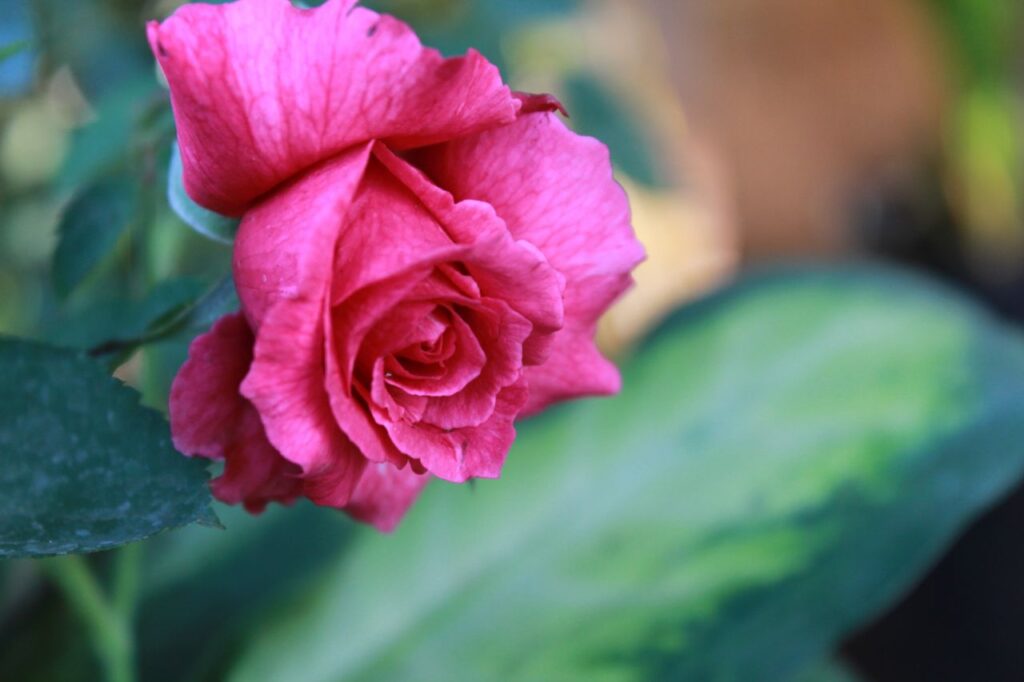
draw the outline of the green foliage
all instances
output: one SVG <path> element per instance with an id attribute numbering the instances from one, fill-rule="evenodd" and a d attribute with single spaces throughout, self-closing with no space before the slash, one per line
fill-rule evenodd
<path id="1" fill-rule="evenodd" d="M 960 209 L 966 227 L 979 239 L 993 241 L 987 248 L 1019 251 L 1024 209 L 1019 190 L 1024 182 L 1024 136 L 1020 124 L 1021 99 L 1019 83 L 1015 81 L 1018 35 L 1024 23 L 1024 12 L 1019 0 L 931 0 L 948 37 L 957 88 L 947 116 L 946 143 L 948 159 L 957 176 Z"/>
<path id="2" fill-rule="evenodd" d="M 792 682 L 859 682 L 858 677 L 848 670 L 841 664 L 834 661 L 828 661 L 813 666 L 797 678 Z"/>
<path id="3" fill-rule="evenodd" d="M 252 625 L 284 598 L 304 592 L 322 567 L 336 560 L 356 533 L 356 527 L 342 514 L 303 501 L 292 507 L 272 507 L 256 518 L 240 509 L 221 507 L 218 511 L 227 530 L 223 533 L 197 525 L 161 536 L 147 547 L 153 560 L 144 584 L 144 598 L 139 625 L 139 646 L 142 663 L 141 678 L 149 682 L 179 682 L 183 680 L 223 680 L 225 660 L 242 644 Z M 177 654 L 184 650 L 203 654 L 184 658 Z M 0 680 L 4 671 L 0 665 Z"/>
<path id="4" fill-rule="evenodd" d="M 117 339 L 137 338 L 145 334 L 167 316 L 175 314 L 201 296 L 204 289 L 202 283 L 190 278 L 167 279 L 155 286 L 141 301 L 116 290 L 103 289 L 105 296 L 95 295 L 90 287 L 83 287 L 84 291 L 73 303 L 85 302 L 71 310 L 65 310 L 63 314 L 46 321 L 41 328 L 41 338 L 63 346 L 87 350 Z M 107 283 L 101 281 L 96 284 L 101 286 Z"/>
<path id="5" fill-rule="evenodd" d="M 228 244 L 232 243 L 240 221 L 213 212 L 198 205 L 186 193 L 183 180 L 183 172 L 179 149 L 176 143 L 172 150 L 168 178 L 168 201 L 172 209 L 187 225 L 200 234 L 212 240 Z"/>
<path id="6" fill-rule="evenodd" d="M 24 40 L 20 40 L 1 46 L 0 47 L 0 63 L 4 63 L 3 62 L 26 49 L 29 45 L 28 41 Z"/>
<path id="7" fill-rule="evenodd" d="M 942 23 L 952 39 L 952 44 L 964 76 L 972 81 L 982 81 L 990 84 L 1007 78 L 1010 71 L 1017 25 L 1020 15 L 1020 6 L 1016 0 L 932 0 Z"/>
<path id="8" fill-rule="evenodd" d="M 151 536 L 160 531 L 198 521 L 213 522 L 205 465 L 178 455 L 171 446 L 167 424 L 158 414 L 138 405 L 138 395 L 107 375 L 101 367 L 79 353 L 11 339 L 0 339 L 0 460 L 0 557 L 41 556 L 106 549 Z"/>
<path id="9" fill-rule="evenodd" d="M 58 229 L 59 241 L 54 255 L 53 266 L 54 283 L 58 293 L 65 297 L 101 263 L 112 250 L 121 236 L 136 217 L 138 190 L 134 182 L 125 177 L 113 177 L 90 186 L 73 199 L 65 210 Z"/>
<path id="10" fill-rule="evenodd" d="M 624 370 L 624 392 L 615 399 L 574 405 L 524 426 L 500 482 L 480 482 L 473 491 L 434 483 L 393 537 L 367 533 L 293 606 L 252 627 L 254 636 L 229 679 L 236 682 L 286 679 L 300 670 L 306 681 L 471 679 L 476 680 L 787 680 L 806 673 L 847 631 L 874 615 L 910 585 L 968 521 L 1021 477 L 1024 461 L 1024 347 L 1016 335 L 945 290 L 905 275 L 853 271 L 838 274 L 810 273 L 755 279 L 674 318 Z"/>
<path id="11" fill-rule="evenodd" d="M 141 346 L 184 334 L 193 336 L 206 330 L 219 318 L 237 309 L 239 305 L 233 282 L 230 276 L 226 276 L 196 299 L 172 308 L 153 320 L 145 332 L 137 336 L 111 340 L 92 349 L 95 355 L 129 351 Z"/>
<path id="12" fill-rule="evenodd" d="M 239 303 L 233 280 L 229 274 L 222 278 L 190 305 L 184 308 L 178 313 L 164 322 L 161 328 L 195 333 L 205 330 L 221 317 L 238 309 Z"/>
<path id="13" fill-rule="evenodd" d="M 567 79 L 565 85 L 564 100 L 571 117 L 570 123 L 577 132 L 595 137 L 607 145 L 617 168 L 622 169 L 632 178 L 648 186 L 657 186 L 661 184 L 658 171 L 653 165 L 650 144 L 642 128 L 634 123 L 623 110 L 623 106 L 600 81 L 587 74 L 579 74 Z"/>
<path id="14" fill-rule="evenodd" d="M 61 191 L 71 191 L 93 182 L 104 174 L 115 170 L 134 160 L 133 154 L 144 145 L 146 128 L 155 128 L 161 143 L 165 144 L 173 135 L 173 122 L 160 118 L 159 114 L 166 111 L 165 93 L 159 89 L 150 71 L 119 83 L 97 98 L 95 103 L 96 117 L 92 122 L 73 132 L 69 150 L 54 181 L 56 188 Z M 132 170 L 142 175 L 138 167 Z"/>

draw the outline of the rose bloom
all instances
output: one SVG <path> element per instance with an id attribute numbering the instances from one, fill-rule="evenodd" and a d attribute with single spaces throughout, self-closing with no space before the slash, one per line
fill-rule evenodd
<path id="1" fill-rule="evenodd" d="M 452 482 L 498 477 L 515 435 L 514 422 L 559 400 L 617 392 L 620 375 L 593 343 L 597 318 L 631 283 L 630 271 L 644 256 L 630 226 L 627 197 L 613 179 L 606 147 L 568 130 L 555 112 L 562 108 L 553 97 L 512 93 L 493 66 L 476 52 L 448 60 L 421 45 L 409 26 L 343 0 L 333 0 L 316 9 L 296 9 L 286 0 L 242 0 L 228 5 L 186 5 L 164 22 L 148 24 L 149 41 L 169 84 L 188 195 L 208 209 L 242 218 L 234 249 L 233 274 L 242 307 L 195 340 L 171 390 L 170 411 L 173 440 L 181 452 L 225 460 L 224 473 L 211 484 L 217 498 L 259 512 L 271 501 L 289 502 L 303 495 L 388 531 L 395 526 L 431 475 Z"/>

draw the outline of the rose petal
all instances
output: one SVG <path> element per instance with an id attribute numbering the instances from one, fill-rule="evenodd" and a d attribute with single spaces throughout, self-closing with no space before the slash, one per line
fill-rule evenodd
<path id="1" fill-rule="evenodd" d="M 441 275 L 459 291 L 464 296 L 474 299 L 479 299 L 482 295 L 478 284 L 469 273 L 464 264 L 440 263 L 436 268 L 436 272 Z"/>
<path id="2" fill-rule="evenodd" d="M 337 274 L 333 280 L 331 292 L 331 328 L 343 331 L 327 339 L 329 347 L 337 354 L 337 367 L 329 369 L 329 378 L 347 393 L 357 354 L 367 333 L 422 282 L 428 279 L 438 265 L 463 258 L 471 251 L 471 247 L 455 244 L 443 229 L 409 190 L 395 179 L 378 161 L 372 161 L 358 190 L 335 248 L 334 270 Z M 362 449 L 365 443 L 355 440 Z"/>
<path id="3" fill-rule="evenodd" d="M 423 342 L 437 342 L 449 327 L 450 322 L 439 314 L 437 304 L 431 301 L 410 300 L 406 299 L 390 310 L 388 314 L 380 318 L 364 339 L 360 359 L 372 363 L 384 356 L 389 355 L 409 346 Z"/>
<path id="4" fill-rule="evenodd" d="M 255 357 L 252 367 L 240 390 L 254 405 L 262 418 L 269 440 L 284 458 L 301 467 L 303 478 L 317 480 L 316 496 L 329 499 L 331 506 L 343 506 L 357 483 L 366 460 L 335 423 L 324 381 L 325 372 L 324 336 L 320 317 L 308 317 L 300 306 L 278 305 L 269 311 L 256 343 Z"/>
<path id="5" fill-rule="evenodd" d="M 553 401 L 585 395 L 614 393 L 620 387 L 617 372 L 591 345 L 598 318 L 631 283 L 630 271 L 645 255 L 630 226 L 629 207 L 625 193 L 613 179 L 607 149 L 601 142 L 572 133 L 554 114 L 539 112 L 520 116 L 513 124 L 471 135 L 417 153 L 414 160 L 439 185 L 449 190 L 458 201 L 473 199 L 488 202 L 507 225 L 514 237 L 536 245 L 551 265 L 565 276 L 564 308 L 566 325 L 555 337 L 550 358 L 541 366 L 526 369 L 532 393 L 526 411 L 535 412 Z"/>
<path id="6" fill-rule="evenodd" d="M 537 413 L 552 403 L 588 395 L 615 395 L 621 388 L 621 377 L 617 367 L 600 353 L 593 341 L 594 331 L 567 331 L 558 335 L 552 347 L 549 361 L 540 367 L 526 367 L 524 373 L 530 386 L 530 398 L 524 407 L 522 417 Z"/>
<path id="7" fill-rule="evenodd" d="M 364 174 L 369 156 L 369 145 L 363 145 L 321 164 L 275 192 L 253 207 L 241 222 L 234 246 L 233 273 L 237 291 L 244 311 L 254 329 L 259 329 L 266 311 L 279 301 L 310 303 L 310 297 L 315 298 L 317 306 L 333 278 L 333 253 L 356 190 Z"/>
<path id="8" fill-rule="evenodd" d="M 387 426 L 388 432 L 395 442 L 403 451 L 415 453 L 426 470 L 439 477 L 449 481 L 460 483 L 474 477 L 487 478 L 498 478 L 505 459 L 515 437 L 514 421 L 529 396 L 525 381 L 521 380 L 514 385 L 504 388 L 498 396 L 495 407 L 489 419 L 479 426 L 447 431 L 423 423 L 412 425 L 402 422 L 390 422 Z"/>
<path id="9" fill-rule="evenodd" d="M 514 240 L 504 222 L 490 205 L 474 200 L 455 202 L 450 193 L 439 188 L 419 170 L 393 153 L 380 143 L 374 146 L 374 156 L 418 198 L 456 243 L 474 244 L 473 258 L 464 263 L 483 295 L 503 300 L 533 323 L 535 334 L 527 349 L 526 361 L 531 364 L 542 363 L 547 345 L 546 338 L 563 327 L 563 308 L 562 295 L 565 285 L 563 276 L 550 265 L 544 255 L 531 242 Z"/>
<path id="10" fill-rule="evenodd" d="M 269 439 L 282 456 L 300 466 L 304 475 L 318 477 L 334 486 L 329 494 L 331 505 L 341 506 L 355 488 L 364 459 L 336 425 L 323 379 L 326 374 L 324 312 L 331 284 L 333 250 L 343 218 L 367 159 L 365 147 L 351 151 L 307 173 L 254 206 L 242 222 L 235 248 L 235 279 L 244 310 L 258 325 L 253 364 L 240 389 L 259 411 Z M 318 487 L 321 498 L 329 495 Z"/>
<path id="11" fill-rule="evenodd" d="M 300 472 L 299 468 L 281 457 L 268 441 L 257 412 L 251 405 L 247 405 L 234 439 L 226 449 L 224 474 L 211 482 L 211 488 L 215 497 L 228 504 L 243 503 L 246 509 L 252 513 L 261 513 L 268 503 L 274 501 L 290 505 L 303 491 L 303 481 L 299 478 Z"/>
<path id="12" fill-rule="evenodd" d="M 303 493 L 316 504 L 342 509 L 351 503 L 354 492 L 368 467 L 368 461 L 352 448 L 351 443 L 346 440 L 347 448 L 347 456 L 334 458 L 332 465 L 304 477 Z"/>
<path id="13" fill-rule="evenodd" d="M 354 518 L 373 525 L 382 532 L 391 532 L 396 526 L 429 480 L 429 476 L 416 474 L 410 467 L 398 468 L 389 464 L 380 463 L 370 465 L 365 472 L 350 501 L 344 510 Z"/>
<path id="14" fill-rule="evenodd" d="M 391 420 L 404 420 L 412 423 L 420 420 L 428 400 L 426 397 L 409 395 L 390 385 L 385 377 L 384 360 L 379 358 L 374 367 L 370 381 L 370 394 L 374 404 L 385 409 L 388 413 Z"/>
<path id="15" fill-rule="evenodd" d="M 331 297 L 335 304 L 345 300 L 355 292 L 376 282 L 396 276 L 418 265 L 426 265 L 428 273 L 435 262 L 444 262 L 464 251 L 453 242 L 444 229 L 408 189 L 395 178 L 374 158 L 368 165 L 364 176 L 345 219 L 345 228 L 338 239 L 334 269 L 337 275 L 334 279 Z"/>
<path id="16" fill-rule="evenodd" d="M 230 314 L 220 319 L 209 332 L 196 338 L 191 344 L 188 359 L 173 381 L 170 400 L 171 429 L 175 446 L 184 453 L 226 459 L 224 474 L 211 483 L 212 491 L 218 499 L 231 504 L 243 503 L 251 512 L 259 512 L 271 501 L 292 502 L 302 490 L 302 484 L 296 477 L 298 470 L 283 459 L 267 441 L 258 415 L 253 407 L 238 391 L 252 359 L 253 336 L 242 314 Z"/>
<path id="17" fill-rule="evenodd" d="M 475 334 L 463 318 L 456 314 L 452 314 L 452 321 L 443 341 L 445 345 L 451 347 L 450 354 L 446 357 L 438 375 L 426 376 L 418 375 L 409 369 L 411 360 L 404 361 L 394 359 L 387 365 L 391 375 L 388 379 L 388 383 L 399 388 L 405 393 L 417 396 L 451 396 L 460 391 L 480 375 L 488 361 L 488 357 Z"/>
<path id="18" fill-rule="evenodd" d="M 445 364 L 455 353 L 457 332 L 451 328 L 457 319 L 446 306 L 434 305 L 432 311 L 421 320 L 411 341 L 394 351 L 387 361 L 387 370 L 401 378 L 416 380 L 424 377 L 439 378 L 445 375 Z M 484 359 L 480 350 L 481 365 Z"/>
<path id="19" fill-rule="evenodd" d="M 169 399 L 169 408 L 172 437 L 175 447 L 186 455 L 200 455 L 211 458 L 222 458 L 228 446 L 233 440 L 248 403 L 239 392 L 239 386 L 249 369 L 252 357 L 253 336 L 242 314 L 231 314 L 223 317 L 206 333 L 195 338 L 190 345 L 188 358 L 179 370 L 172 384 Z"/>
<path id="20" fill-rule="evenodd" d="M 330 321 L 326 326 L 327 365 L 324 382 L 329 398 L 329 403 L 336 422 L 367 459 L 376 462 L 390 462 L 397 466 L 403 466 L 408 458 L 397 449 L 385 431 L 369 417 L 368 404 L 371 400 L 368 391 L 353 379 L 357 351 L 369 330 L 413 289 L 421 279 L 429 275 L 429 267 L 418 267 L 358 292 L 339 307 L 329 312 Z"/>
<path id="21" fill-rule="evenodd" d="M 381 318 L 362 342 L 360 358 L 363 366 L 358 370 L 368 377 L 368 366 L 377 362 L 388 372 L 387 383 L 401 389 L 405 393 L 420 396 L 438 396 L 451 395 L 459 391 L 480 374 L 487 362 L 487 357 L 473 331 L 462 318 L 443 305 L 446 301 L 427 301 L 405 300 Z M 422 341 L 432 339 L 445 352 L 431 363 L 419 367 L 420 373 L 410 370 L 416 363 L 415 358 L 425 358 L 425 354 L 418 346 Z M 395 353 L 410 352 L 412 357 L 395 358 Z M 440 324 L 439 333 L 433 326 Z M 437 317 L 443 313 L 443 321 Z"/>
<path id="22" fill-rule="evenodd" d="M 332 0 L 316 9 L 298 9 L 286 0 L 242 0 L 222 5 L 188 4 L 162 23 L 150 22 L 147 28 L 150 45 L 169 83 L 183 162 L 186 192 L 199 204 L 224 214 L 240 215 L 252 201 L 286 179 L 352 145 L 372 139 L 386 139 L 401 149 L 447 140 L 513 119 L 519 106 L 493 66 L 474 50 L 457 59 L 443 59 L 436 51 L 422 47 L 412 30 L 397 19 L 354 6 L 354 0 Z"/>
<path id="23" fill-rule="evenodd" d="M 543 94 L 526 93 L 517 91 L 512 94 L 520 103 L 519 115 L 538 112 L 559 112 L 563 116 L 570 117 L 564 105 L 557 98 L 550 94 L 542 93 Z"/>
<path id="24" fill-rule="evenodd" d="M 423 422 L 445 429 L 457 429 L 465 427 L 478 426 L 488 420 L 494 410 L 498 395 L 504 388 L 518 381 L 522 373 L 522 345 L 531 332 L 531 326 L 528 321 L 501 301 L 486 300 L 475 308 L 462 312 L 484 350 L 487 361 L 480 374 L 460 391 L 451 395 L 431 397 L 428 401 L 422 417 Z"/>
<path id="25" fill-rule="evenodd" d="M 429 262 L 425 264 L 418 263 L 392 277 L 375 283 L 356 292 L 341 303 L 330 308 L 330 322 L 328 326 L 328 348 L 332 351 L 337 367 L 328 371 L 336 374 L 340 386 L 347 392 L 350 388 L 354 374 L 357 370 L 357 359 L 361 351 L 371 362 L 376 359 L 369 351 L 370 346 L 379 348 L 379 344 L 367 344 L 366 339 L 368 334 L 379 326 L 383 326 L 392 311 L 404 302 L 408 302 L 410 293 L 416 290 L 422 281 L 430 277 L 431 267 Z"/>

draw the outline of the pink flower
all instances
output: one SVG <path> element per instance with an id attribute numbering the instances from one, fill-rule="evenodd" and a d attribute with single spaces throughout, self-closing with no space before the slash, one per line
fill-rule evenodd
<path id="1" fill-rule="evenodd" d="M 617 392 L 620 375 L 592 343 L 598 317 L 631 283 L 630 271 L 644 255 L 630 228 L 627 197 L 613 180 L 606 147 L 569 131 L 553 111 L 561 107 L 552 97 L 512 94 L 494 67 L 475 51 L 451 60 L 422 47 L 407 25 L 342 0 L 332 0 L 316 10 L 296 9 L 286 0 L 241 0 L 231 5 L 186 5 L 161 24 L 148 25 L 150 44 L 169 82 L 189 195 L 215 212 L 243 216 L 234 251 L 234 277 L 243 308 L 194 341 L 171 391 L 170 406 L 173 441 L 182 452 L 226 460 L 225 473 L 212 484 L 217 498 L 258 511 L 270 502 L 306 497 L 388 530 L 395 526 L 430 475 L 454 482 L 498 476 L 515 435 L 514 421 L 559 400 Z"/>

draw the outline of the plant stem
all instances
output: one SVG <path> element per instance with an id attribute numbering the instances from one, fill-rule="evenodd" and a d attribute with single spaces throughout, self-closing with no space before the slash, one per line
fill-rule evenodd
<path id="1" fill-rule="evenodd" d="M 134 617 L 135 607 L 139 591 L 140 577 L 140 571 L 143 543 L 133 543 L 122 547 L 116 554 L 112 590 L 112 599 L 114 608 L 126 624 L 130 627 Z"/>
<path id="2" fill-rule="evenodd" d="M 135 678 L 132 634 L 127 620 L 103 593 L 99 584 L 84 558 L 79 555 L 69 555 L 41 561 L 43 568 L 62 591 L 87 628 L 95 649 L 105 669 L 107 682 L 134 682 Z"/>

